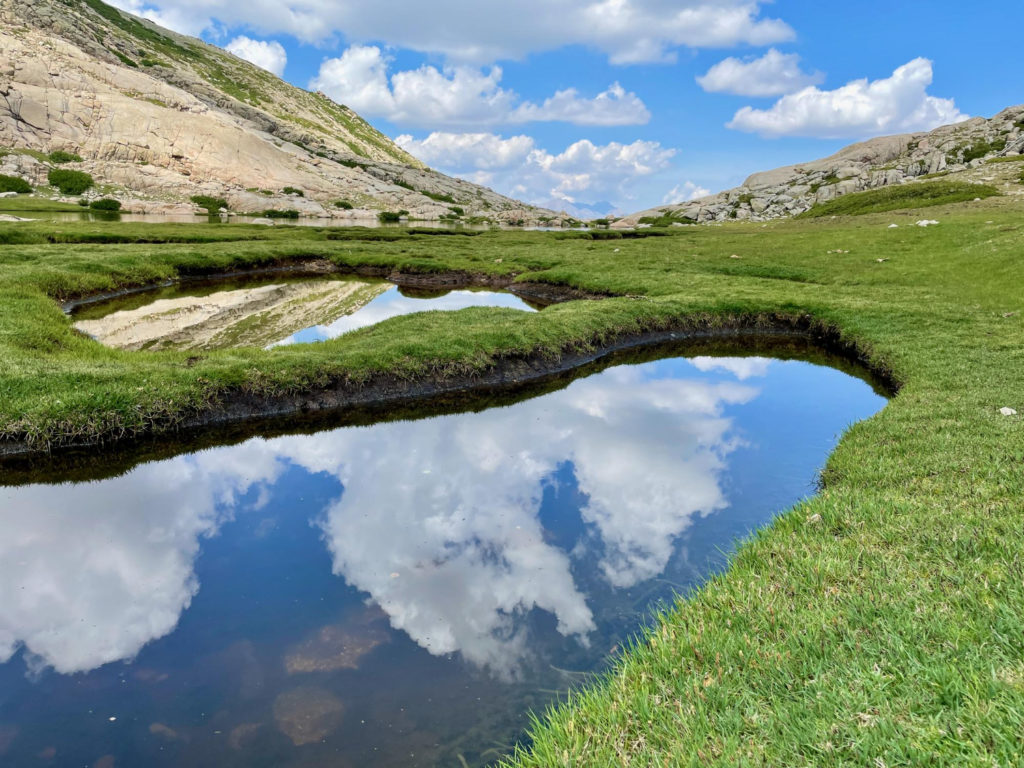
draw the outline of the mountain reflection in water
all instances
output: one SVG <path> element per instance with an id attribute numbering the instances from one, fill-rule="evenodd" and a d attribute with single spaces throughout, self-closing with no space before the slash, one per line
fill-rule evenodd
<path id="1" fill-rule="evenodd" d="M 494 740 L 507 745 L 522 731 L 524 712 L 584 678 L 564 671 L 599 671 L 610 649 L 638 630 L 652 604 L 697 584 L 722 562 L 721 550 L 812 490 L 815 473 L 843 428 L 885 404 L 865 383 L 829 368 L 763 359 L 695 358 L 616 367 L 555 392 L 505 408 L 245 443 L 140 466 L 122 477 L 95 483 L 0 489 L 0 728 L 18 730 L 6 748 L 12 756 L 49 747 L 85 765 L 106 754 L 164 765 L 285 764 L 312 749 L 359 764 L 434 764 L 457 755 L 479 763 Z M 116 734 L 87 712 L 118 712 L 129 702 L 139 721 Z M 49 735 L 44 723 L 58 720 L 79 724 Z M 220 717 L 216 729 L 197 710 Z M 419 761 L 402 762 L 412 749 Z"/>

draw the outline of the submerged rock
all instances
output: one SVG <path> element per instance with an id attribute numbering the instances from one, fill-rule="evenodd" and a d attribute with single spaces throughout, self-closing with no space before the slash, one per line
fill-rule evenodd
<path id="1" fill-rule="evenodd" d="M 385 629 L 374 627 L 360 627 L 352 628 L 336 625 L 331 625 L 322 628 L 303 642 L 289 651 L 285 659 L 285 668 L 290 675 L 303 673 L 328 672 L 344 669 L 358 669 L 362 658 L 382 644 L 388 642 L 389 636 Z"/>
<path id="2" fill-rule="evenodd" d="M 258 723 L 243 723 L 232 729 L 228 737 L 228 743 L 231 748 L 235 750 L 241 750 L 256 734 L 262 728 L 262 724 Z"/>
<path id="3" fill-rule="evenodd" d="M 276 698 L 273 708 L 275 721 L 280 731 L 289 737 L 296 746 L 319 742 L 339 727 L 342 721 L 345 707 L 342 701 L 326 690 L 309 687 L 303 687 L 282 693 Z"/>

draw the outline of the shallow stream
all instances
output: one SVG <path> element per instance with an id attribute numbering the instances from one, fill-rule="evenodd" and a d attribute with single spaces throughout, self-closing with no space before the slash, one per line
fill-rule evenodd
<path id="1" fill-rule="evenodd" d="M 599 674 L 659 606 L 692 589 L 721 567 L 735 542 L 815 490 L 816 474 L 846 426 L 877 413 L 886 400 L 861 379 L 822 365 L 757 357 L 671 357 L 650 362 L 617 365 L 532 399 L 486 410 L 244 442 L 139 464 L 119 476 L 61 485 L 62 475 L 0 491 L 0 765 L 137 766 L 480 766 L 510 752 L 535 711 Z"/>

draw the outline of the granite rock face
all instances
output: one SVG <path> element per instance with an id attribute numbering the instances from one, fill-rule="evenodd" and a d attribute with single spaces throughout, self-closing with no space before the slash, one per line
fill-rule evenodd
<path id="1" fill-rule="evenodd" d="M 815 205 L 848 194 L 891 185 L 910 183 L 938 174 L 973 182 L 1005 184 L 1008 191 L 1019 192 L 1012 168 L 985 164 L 989 159 L 1024 155 L 1024 105 L 1007 108 L 991 119 L 975 118 L 928 132 L 876 138 L 847 147 L 829 158 L 753 174 L 740 187 L 696 200 L 643 211 L 620 219 L 613 226 L 622 227 L 638 226 L 644 218 L 657 219 L 668 217 L 678 224 L 720 222 L 732 219 L 764 221 L 800 214 Z"/>
<path id="2" fill-rule="evenodd" d="M 351 219 L 376 215 L 379 210 L 405 210 L 422 219 L 482 216 L 496 222 L 558 222 L 560 215 L 526 205 L 479 186 L 435 172 L 413 158 L 352 111 L 319 93 L 306 92 L 216 47 L 168 31 L 95 0 L 0 0 L 0 147 L 17 151 L 0 158 L 1 172 L 19 175 L 35 185 L 44 185 L 51 165 L 40 155 L 63 149 L 84 159 L 66 167 L 86 171 L 126 204 L 124 210 L 145 212 L 158 205 L 187 203 L 192 195 L 207 195 L 226 199 L 231 210 L 241 212 L 294 209 L 303 214 Z M 284 193 L 286 187 L 302 191 L 302 195 Z"/>

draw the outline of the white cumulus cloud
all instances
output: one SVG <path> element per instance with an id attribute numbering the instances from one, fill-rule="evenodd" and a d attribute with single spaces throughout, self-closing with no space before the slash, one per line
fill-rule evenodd
<path id="1" fill-rule="evenodd" d="M 226 45 L 226 50 L 235 55 L 278 76 L 282 76 L 287 62 L 287 55 L 283 46 L 278 41 L 264 41 L 254 40 L 244 36 L 238 36 Z"/>
<path id="2" fill-rule="evenodd" d="M 574 89 L 561 90 L 540 105 L 521 101 L 515 92 L 501 87 L 502 69 L 496 66 L 484 70 L 469 66 L 451 66 L 440 69 L 430 65 L 389 74 L 389 59 L 379 47 L 354 45 L 347 49 L 341 56 L 325 60 L 309 86 L 367 116 L 384 118 L 400 124 L 429 127 L 477 126 L 547 121 L 569 122 L 579 125 L 617 126 L 645 124 L 651 118 L 647 108 L 635 93 L 628 93 L 617 82 L 593 99 L 584 98 Z"/>
<path id="3" fill-rule="evenodd" d="M 711 67 L 707 73 L 696 78 L 699 85 L 707 92 L 725 93 L 753 97 L 776 96 L 795 92 L 807 87 L 821 84 L 825 78 L 822 73 L 805 73 L 800 68 L 800 56 L 796 54 L 784 54 L 773 48 L 759 58 L 742 60 L 734 57 L 728 58 Z"/>
<path id="4" fill-rule="evenodd" d="M 636 183 L 668 167 L 676 152 L 655 142 L 638 140 L 628 144 L 614 142 L 598 146 L 588 140 L 578 141 L 556 154 L 537 146 L 531 137 L 521 135 L 507 138 L 490 133 L 452 133 L 435 132 L 421 140 L 408 135 L 399 136 L 396 142 L 404 149 L 425 162 L 444 171 L 496 189 L 504 193 L 532 203 L 571 210 L 576 203 L 598 200 L 632 200 Z"/>
<path id="5" fill-rule="evenodd" d="M 953 99 L 937 98 L 926 93 L 933 80 L 932 62 L 923 58 L 917 58 L 896 69 L 891 77 L 872 81 L 865 79 L 855 80 L 835 90 L 825 91 L 813 86 L 782 97 L 770 109 L 760 110 L 748 106 L 739 110 L 728 125 L 732 129 L 759 134 L 766 137 L 796 136 L 835 139 L 864 138 L 886 134 L 929 130 L 941 125 L 959 122 L 969 118 L 956 107 Z"/>
<path id="6" fill-rule="evenodd" d="M 691 181 L 687 181 L 677 185 L 664 196 L 662 203 L 670 205 L 696 200 L 711 194 L 710 190 L 700 186 Z"/>
<path id="7" fill-rule="evenodd" d="M 792 40 L 794 31 L 782 20 L 761 17 L 761 0 L 519 0 L 514 3 L 490 3 L 477 0 L 437 0 L 431 3 L 412 3 L 407 0 L 382 0 L 372 3 L 339 2 L 335 0 L 248 0 L 242 4 L 233 0 L 111 0 L 120 7 L 158 21 L 182 33 L 197 34 L 219 22 L 229 27 L 244 26 L 267 35 L 290 34 L 306 42 L 321 43 L 343 35 L 348 42 L 386 41 L 389 45 L 429 53 L 440 53 L 450 59 L 481 64 L 578 44 L 604 53 L 613 63 L 634 63 L 672 60 L 678 48 L 719 48 L 740 45 L 765 45 Z"/>
<path id="8" fill-rule="evenodd" d="M 647 123 L 652 115 L 636 93 L 627 93 L 619 83 L 614 83 L 610 88 L 593 99 L 581 98 L 576 89 L 566 89 L 545 100 L 542 106 L 527 102 L 519 106 L 511 115 L 512 122 L 562 121 L 578 125 L 601 126 L 641 125 Z"/>

